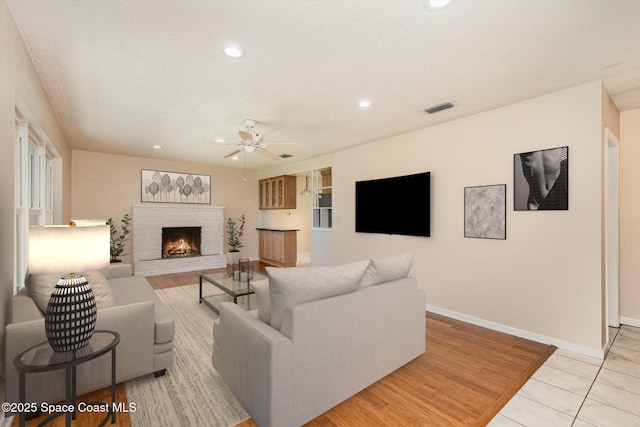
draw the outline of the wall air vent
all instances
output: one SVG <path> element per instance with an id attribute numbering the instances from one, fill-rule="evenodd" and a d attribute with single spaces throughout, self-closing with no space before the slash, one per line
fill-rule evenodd
<path id="1" fill-rule="evenodd" d="M 425 112 L 431 114 L 444 110 L 454 107 L 454 105 L 450 102 L 446 102 L 439 104 L 428 107 L 423 110 Z"/>

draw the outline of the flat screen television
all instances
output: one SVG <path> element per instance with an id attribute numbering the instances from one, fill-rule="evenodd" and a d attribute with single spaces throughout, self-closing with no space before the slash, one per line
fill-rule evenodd
<path id="1" fill-rule="evenodd" d="M 356 232 L 422 236 L 430 237 L 430 172 L 356 182 L 355 195 L 355 224 Z"/>

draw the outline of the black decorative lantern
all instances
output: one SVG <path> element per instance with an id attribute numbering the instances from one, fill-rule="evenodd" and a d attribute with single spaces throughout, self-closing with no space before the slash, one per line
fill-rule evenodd
<path id="1" fill-rule="evenodd" d="M 91 288 L 84 276 L 71 275 L 61 278 L 57 283 L 50 297 L 45 315 L 45 331 L 49 343 L 55 352 L 65 352 L 77 350 L 87 344 L 93 333 L 96 324 L 97 312 L 95 297 Z"/>

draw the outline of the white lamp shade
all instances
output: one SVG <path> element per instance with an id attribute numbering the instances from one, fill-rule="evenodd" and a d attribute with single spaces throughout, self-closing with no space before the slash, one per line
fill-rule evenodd
<path id="1" fill-rule="evenodd" d="M 108 225 L 100 225 L 96 226 L 77 227 L 63 226 L 40 226 L 30 227 L 29 234 L 29 273 L 33 274 L 61 272 L 66 273 L 79 273 L 103 268 L 108 266 L 110 261 L 110 233 Z"/>
<path id="2" fill-rule="evenodd" d="M 107 223 L 105 219 L 72 219 L 72 221 L 76 226 L 80 227 L 93 226 L 102 225 L 106 225 Z"/>

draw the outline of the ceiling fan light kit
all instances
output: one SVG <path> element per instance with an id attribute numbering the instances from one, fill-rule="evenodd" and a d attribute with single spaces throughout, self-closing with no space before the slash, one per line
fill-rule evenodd
<path id="1" fill-rule="evenodd" d="M 298 147 L 296 143 L 276 144 L 264 144 L 262 135 L 252 130 L 258 122 L 252 119 L 244 119 L 243 122 L 247 130 L 239 130 L 238 133 L 240 138 L 240 142 L 234 143 L 224 143 L 224 140 L 220 141 L 217 138 L 215 142 L 224 144 L 237 146 L 237 149 L 225 156 L 225 158 L 233 157 L 240 152 L 249 153 L 259 153 L 273 160 L 281 160 L 283 157 L 269 150 L 269 145 L 276 146 L 276 145 L 280 146 L 284 145 L 290 148 Z"/>

